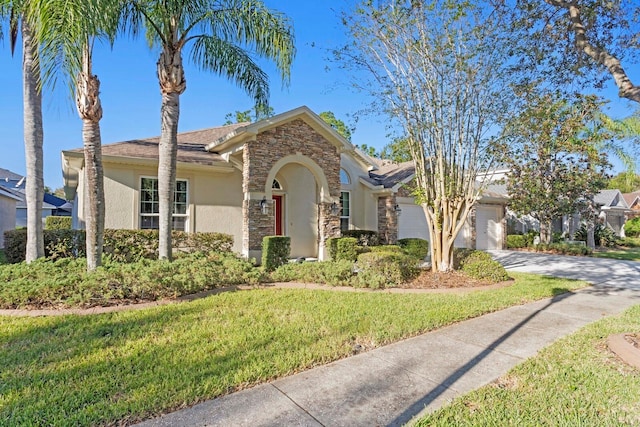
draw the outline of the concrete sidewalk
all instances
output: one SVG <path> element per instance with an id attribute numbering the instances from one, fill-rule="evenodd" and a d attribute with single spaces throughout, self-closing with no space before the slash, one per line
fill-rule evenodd
<path id="1" fill-rule="evenodd" d="M 640 288 L 623 289 L 620 285 L 613 288 L 603 284 L 576 292 L 563 294 L 550 299 L 514 307 L 457 324 L 288 377 L 216 399 L 142 423 L 143 426 L 391 426 L 402 425 L 421 413 L 434 410 L 446 404 L 451 399 L 491 382 L 522 361 L 557 339 L 605 316 L 618 313 L 640 302 Z M 624 277 L 616 277 L 616 283 Z"/>

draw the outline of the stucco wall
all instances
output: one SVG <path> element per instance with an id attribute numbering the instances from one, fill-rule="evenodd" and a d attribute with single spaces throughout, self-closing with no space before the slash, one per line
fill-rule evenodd
<path id="1" fill-rule="evenodd" d="M 242 173 L 237 170 L 231 173 L 212 173 L 205 169 L 191 170 L 178 167 L 177 178 L 188 180 L 188 195 L 189 211 L 188 232 L 221 232 L 234 236 L 234 250 L 240 252 L 242 245 Z M 105 218 L 105 228 L 124 229 L 138 229 L 140 222 L 139 214 L 140 206 L 139 190 L 141 177 L 157 177 L 157 167 L 151 167 L 114 164 L 106 163 L 104 167 L 105 173 L 105 197 L 106 201 Z M 79 217 L 83 218 L 83 207 L 79 206 Z"/>
<path id="2" fill-rule="evenodd" d="M 6 231 L 15 229 L 16 225 L 16 202 L 14 199 L 10 198 L 0 195 L 0 248 L 4 248 L 4 232 Z"/>

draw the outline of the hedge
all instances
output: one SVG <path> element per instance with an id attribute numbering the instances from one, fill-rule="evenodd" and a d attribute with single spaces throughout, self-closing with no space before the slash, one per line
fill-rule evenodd
<path id="1" fill-rule="evenodd" d="M 326 246 L 328 250 L 331 260 L 336 261 L 342 261 L 342 260 L 354 262 L 357 258 L 358 254 L 358 240 L 353 237 L 340 237 L 336 238 L 331 238 L 327 239 Z"/>
<path id="2" fill-rule="evenodd" d="M 366 287 L 374 289 L 397 286 L 413 279 L 419 274 L 419 269 L 415 258 L 404 254 L 388 251 L 377 251 L 360 254 L 356 263 L 357 275 L 353 280 L 354 284 L 361 287 Z"/>
<path id="3" fill-rule="evenodd" d="M 262 243 L 262 265 L 267 272 L 270 272 L 287 263 L 290 255 L 290 237 L 286 236 L 264 236 Z"/>
<path id="4" fill-rule="evenodd" d="M 343 237 L 352 237 L 357 239 L 357 244 L 361 246 L 376 246 L 380 245 L 381 240 L 378 232 L 371 230 L 345 230 L 341 233 Z"/>
<path id="5" fill-rule="evenodd" d="M 145 259 L 156 259 L 158 247 L 158 230 L 122 230 L 106 229 L 104 238 L 103 251 L 105 257 L 117 262 L 135 262 Z M 85 243 L 86 237 L 84 230 L 44 230 L 45 257 L 53 259 L 85 257 L 86 253 Z M 177 231 L 172 231 L 173 247 L 175 251 L 187 253 L 198 252 L 231 252 L 233 244 L 233 237 L 227 234 L 219 233 L 188 233 Z M 26 229 L 5 231 L 5 251 L 7 262 L 12 263 L 22 262 L 25 258 L 27 233 Z"/>
<path id="6" fill-rule="evenodd" d="M 488 253 L 477 250 L 471 252 L 461 260 L 461 270 L 471 277 L 480 280 L 488 280 L 492 282 L 501 282 L 509 279 L 509 276 L 503 266 L 498 262 L 492 259 Z"/>
<path id="7" fill-rule="evenodd" d="M 45 219 L 45 229 L 50 230 L 68 230 L 72 229 L 72 218 L 67 216 L 47 216 Z"/>
<path id="8" fill-rule="evenodd" d="M 408 255 L 421 260 L 425 259 L 429 254 L 429 243 L 427 240 L 418 238 L 406 238 L 398 240 L 398 244 L 404 251 Z"/>

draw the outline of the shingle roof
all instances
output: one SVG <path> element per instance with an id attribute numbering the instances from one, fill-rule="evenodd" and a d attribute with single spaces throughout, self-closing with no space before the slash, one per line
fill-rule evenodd
<path id="1" fill-rule="evenodd" d="M 374 172 L 369 172 L 369 176 L 363 178 L 367 181 L 374 185 L 381 185 L 385 188 L 392 188 L 397 184 L 404 181 L 415 174 L 414 162 L 395 163 L 389 162 L 378 162 L 378 169 Z"/>
<path id="2" fill-rule="evenodd" d="M 636 201 L 636 200 L 640 199 L 640 191 L 636 191 L 636 192 L 627 193 L 623 193 L 622 195 L 625 201 L 630 208 Z"/>
<path id="3" fill-rule="evenodd" d="M 621 194 L 619 190 L 615 189 L 606 189 L 602 190 L 594 196 L 594 202 L 598 205 L 609 207 L 616 206 L 627 207 L 625 202 L 623 198 L 614 204 L 617 195 Z"/>
<path id="4" fill-rule="evenodd" d="M 11 180 L 15 181 L 19 180 L 23 178 L 24 177 L 11 171 L 6 169 L 0 168 L 0 180 Z"/>
<path id="5" fill-rule="evenodd" d="M 194 131 L 178 133 L 178 145 L 177 160 L 180 162 L 209 165 L 223 160 L 218 154 L 209 152 L 205 150 L 205 146 L 211 142 L 240 128 L 246 126 L 246 123 L 241 123 Z M 125 157 L 147 159 L 158 159 L 158 149 L 160 136 L 148 138 L 138 139 L 102 145 L 102 152 L 103 156 Z M 71 150 L 77 152 L 82 152 L 82 148 Z"/>

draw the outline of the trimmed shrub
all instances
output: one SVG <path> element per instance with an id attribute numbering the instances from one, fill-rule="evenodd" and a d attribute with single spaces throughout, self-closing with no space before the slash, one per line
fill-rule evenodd
<path id="1" fill-rule="evenodd" d="M 352 237 L 357 239 L 357 244 L 361 246 L 376 246 L 380 245 L 380 238 L 378 232 L 371 230 L 346 230 L 341 232 L 342 237 Z"/>
<path id="2" fill-rule="evenodd" d="M 508 250 L 509 249 L 513 249 L 524 248 L 528 246 L 527 243 L 527 239 L 525 235 L 507 235 L 506 241 Z"/>
<path id="3" fill-rule="evenodd" d="M 627 221 L 624 226 L 625 234 L 628 237 L 640 237 L 640 217 L 636 217 Z"/>
<path id="4" fill-rule="evenodd" d="M 262 265 L 266 272 L 270 272 L 287 263 L 290 255 L 290 237 L 286 236 L 264 236 L 262 243 Z"/>
<path id="5" fill-rule="evenodd" d="M 336 238 L 331 238 L 327 239 L 327 247 L 331 260 L 336 261 L 341 261 L 343 260 L 352 262 L 356 261 L 358 254 L 358 243 L 356 238 L 350 237 L 340 237 Z"/>
<path id="6" fill-rule="evenodd" d="M 398 240 L 398 246 L 400 246 L 406 254 L 415 258 L 422 260 L 426 258 L 429 254 L 429 243 L 427 240 L 418 238 L 406 238 Z"/>
<path id="7" fill-rule="evenodd" d="M 394 287 L 407 282 L 415 278 L 419 273 L 419 269 L 417 266 L 416 259 L 402 253 L 379 251 L 364 253 L 359 255 L 356 265 L 358 272 L 357 276 L 352 279 L 354 286 L 376 289 L 387 287 Z"/>
<path id="8" fill-rule="evenodd" d="M 299 263 L 289 263 L 279 267 L 274 271 L 270 275 L 272 281 L 280 282 L 297 281 L 308 283 L 319 283 L 334 286 L 348 286 L 353 275 L 353 262 L 343 260 L 341 261 L 307 262 Z"/>
<path id="9" fill-rule="evenodd" d="M 541 252 L 550 252 L 559 254 L 570 255 L 590 255 L 593 251 L 589 248 L 587 248 L 585 244 L 570 243 L 565 242 L 561 243 L 557 243 L 545 244 L 534 245 L 533 247 L 536 251 Z"/>
<path id="10" fill-rule="evenodd" d="M 381 246 L 376 246 L 369 248 L 369 252 L 386 253 L 394 253 L 403 254 L 405 253 L 401 247 L 397 245 L 379 245 Z"/>
<path id="11" fill-rule="evenodd" d="M 158 230 L 143 230 L 105 229 L 103 252 L 105 257 L 117 262 L 134 262 L 144 259 L 156 259 L 158 247 Z M 189 233 L 172 231 L 173 249 L 177 252 L 189 253 L 198 252 L 230 252 L 233 245 L 233 236 L 221 233 Z M 69 257 L 84 257 L 86 253 L 85 246 L 86 236 L 84 230 L 44 230 L 45 257 L 53 260 Z M 26 229 L 5 231 L 5 242 L 7 262 L 16 263 L 24 261 L 26 248 Z"/>
<path id="12" fill-rule="evenodd" d="M 65 216 L 47 216 L 45 219 L 45 230 L 68 230 L 72 229 L 72 218 Z"/>
<path id="13" fill-rule="evenodd" d="M 509 279 L 507 272 L 501 264 L 491 258 L 489 254 L 485 252 L 476 250 L 467 255 L 461 262 L 461 270 L 471 277 L 480 280 L 488 280 L 492 282 L 501 282 Z"/>

